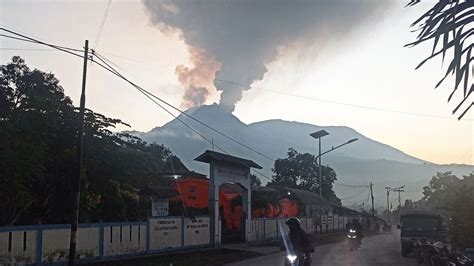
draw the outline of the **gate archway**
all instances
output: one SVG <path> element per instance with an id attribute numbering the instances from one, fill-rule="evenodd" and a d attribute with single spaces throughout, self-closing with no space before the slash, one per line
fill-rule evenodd
<path id="1" fill-rule="evenodd" d="M 227 183 L 238 184 L 244 189 L 244 193 L 242 195 L 242 213 L 245 214 L 245 223 L 241 225 L 245 228 L 244 239 L 246 241 L 250 238 L 251 212 L 251 183 L 250 168 L 262 169 L 261 166 L 250 160 L 212 151 L 207 150 L 194 160 L 210 164 L 209 208 L 211 219 L 211 240 L 214 245 L 219 245 L 221 242 L 221 230 L 219 220 L 219 190 L 220 186 Z"/>

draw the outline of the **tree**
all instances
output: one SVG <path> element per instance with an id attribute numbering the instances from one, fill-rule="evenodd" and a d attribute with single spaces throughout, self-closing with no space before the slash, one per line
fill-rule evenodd
<path id="1" fill-rule="evenodd" d="M 13 224 L 58 223 L 70 223 L 70 211 L 72 200 L 72 178 L 76 176 L 75 161 L 78 126 L 78 111 L 53 74 L 45 73 L 36 69 L 32 71 L 21 57 L 13 57 L 12 62 L 0 67 L 0 201 L 3 205 L 0 209 L 0 225 Z M 119 221 L 125 214 L 128 220 L 141 219 L 140 212 L 127 211 L 136 208 L 136 188 L 148 183 L 164 167 L 165 161 L 172 154 L 165 146 L 154 144 L 148 145 L 140 139 L 124 133 L 117 133 L 110 131 L 119 124 L 125 124 L 120 120 L 107 117 L 87 109 L 85 113 L 84 158 L 85 173 L 82 182 L 80 221 L 85 222 L 102 220 Z M 105 217 L 98 217 L 99 209 L 116 202 L 121 209 L 116 209 Z M 118 200 L 110 195 L 116 192 Z"/>
<path id="2" fill-rule="evenodd" d="M 450 223 L 452 239 L 456 245 L 461 249 L 474 246 L 474 231 L 471 229 L 474 228 L 474 172 L 468 176 L 464 176 L 461 180 L 450 172 L 445 173 L 437 173 L 431 180 L 428 186 L 423 187 L 423 195 L 422 204 L 429 207 L 437 209 L 447 218 Z"/>
<path id="3" fill-rule="evenodd" d="M 252 174 L 251 175 L 251 186 L 261 186 L 261 181 L 256 175 Z"/>
<path id="4" fill-rule="evenodd" d="M 301 154 L 291 147 L 287 152 L 288 157 L 283 159 L 277 159 L 272 170 L 274 173 L 272 182 L 269 183 L 269 186 L 282 186 L 301 189 L 317 193 L 319 193 L 320 185 L 319 171 L 316 159 L 316 156 L 308 153 Z M 323 166 L 322 173 L 323 178 L 322 191 L 323 197 L 335 203 L 340 204 L 341 202 L 332 189 L 333 183 L 337 180 L 335 171 L 331 168 L 327 166 Z"/>
<path id="5" fill-rule="evenodd" d="M 448 103 L 458 89 L 459 85 L 463 82 L 463 98 L 457 105 L 453 111 L 453 114 L 458 114 L 458 120 L 462 118 L 474 104 L 474 100 L 470 103 L 468 99 L 474 91 L 474 65 L 471 71 L 471 64 L 474 59 L 474 55 L 472 51 L 474 47 L 474 19 L 473 4 L 472 0 L 438 0 L 433 7 L 415 21 L 411 27 L 416 27 L 419 32 L 416 41 L 406 45 L 412 47 L 423 43 L 433 41 L 433 46 L 431 55 L 421 62 L 416 68 L 417 69 L 429 60 L 433 58 L 441 55 L 444 62 L 446 54 L 452 54 L 453 57 L 444 76 L 438 83 L 436 87 L 440 86 L 449 74 L 454 75 L 455 79 L 454 89 L 448 98 Z M 411 0 L 407 6 L 412 6 L 418 4 L 422 0 Z M 459 112 L 459 109 L 465 104 L 464 111 Z M 439 41 L 442 41 L 440 47 L 437 51 Z M 470 69 L 471 73 L 469 78 Z"/>

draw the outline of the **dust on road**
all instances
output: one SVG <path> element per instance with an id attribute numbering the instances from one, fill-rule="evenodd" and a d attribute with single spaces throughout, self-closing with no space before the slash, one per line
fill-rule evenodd
<path id="1" fill-rule="evenodd" d="M 400 238 L 398 233 L 388 234 L 384 234 L 363 238 L 362 247 L 357 251 L 350 252 L 346 241 L 338 243 L 319 246 L 315 247 L 315 252 L 312 257 L 313 259 L 312 265 L 328 265 L 332 266 L 363 265 L 377 266 L 404 265 L 413 266 L 418 265 L 414 259 L 402 257 L 400 253 Z M 270 265 L 275 266 L 284 265 L 284 261 L 285 253 L 281 252 L 280 253 L 268 255 L 231 264 L 228 266 L 248 266 L 259 265 L 257 266 Z"/>

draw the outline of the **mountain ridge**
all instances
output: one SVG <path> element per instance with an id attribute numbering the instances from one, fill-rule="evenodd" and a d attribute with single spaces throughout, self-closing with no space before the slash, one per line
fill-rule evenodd
<path id="1" fill-rule="evenodd" d="M 452 171 L 459 176 L 463 174 L 474 172 L 474 166 L 463 164 L 437 164 L 417 158 L 389 145 L 372 139 L 352 128 L 345 126 L 320 126 L 294 121 L 287 121 L 280 119 L 273 119 L 246 124 L 232 114 L 224 111 L 215 104 L 192 108 L 185 113 L 221 132 L 273 159 L 285 158 L 289 147 L 294 147 L 298 152 L 318 154 L 318 142 L 308 135 L 312 132 L 323 129 L 331 134 L 322 138 L 322 150 L 325 151 L 334 146 L 344 143 L 350 139 L 355 138 L 360 140 L 322 156 L 322 165 L 329 165 L 334 168 L 341 183 L 356 184 L 374 182 L 381 184 L 376 190 L 376 199 L 383 201 L 384 189 L 381 183 L 392 186 L 404 184 L 420 191 L 438 171 Z M 148 132 L 129 132 L 150 143 L 155 142 L 166 146 L 181 159 L 188 168 L 207 174 L 209 170 L 207 165 L 193 160 L 207 149 L 212 149 L 252 160 L 264 167 L 260 172 L 266 177 L 259 176 L 265 185 L 272 174 L 273 161 L 235 143 L 181 113 L 178 118 L 172 120 L 160 127 L 156 127 Z M 179 120 L 185 122 L 209 140 L 213 141 L 214 145 L 203 139 L 184 125 Z M 351 196 L 351 191 L 344 190 L 334 186 L 340 198 Z"/>

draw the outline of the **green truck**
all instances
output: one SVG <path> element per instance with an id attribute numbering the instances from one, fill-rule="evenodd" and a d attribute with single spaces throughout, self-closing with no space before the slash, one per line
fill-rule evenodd
<path id="1" fill-rule="evenodd" d="M 430 211 L 420 210 L 413 210 L 402 213 L 400 217 L 400 225 L 397 226 L 400 230 L 401 244 L 401 252 L 402 256 L 406 256 L 414 247 L 413 243 L 418 240 L 438 241 L 443 239 L 445 235 L 445 228 L 443 225 L 443 218 L 438 214 Z"/>

